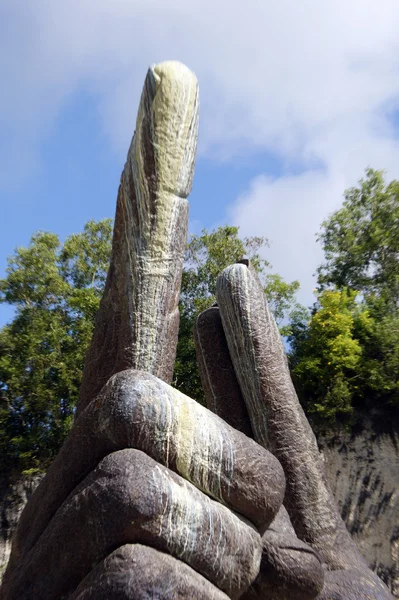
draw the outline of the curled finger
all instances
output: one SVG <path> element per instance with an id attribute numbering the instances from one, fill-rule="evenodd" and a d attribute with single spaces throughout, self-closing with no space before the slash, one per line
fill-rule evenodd
<path id="1" fill-rule="evenodd" d="M 315 552 L 297 537 L 287 512 L 283 505 L 262 538 L 263 546 L 260 572 L 256 580 L 244 597 L 249 600 L 263 599 L 267 597 L 273 600 L 310 600 L 316 597 L 323 587 L 324 575 L 321 563 Z M 194 330 L 194 336 L 201 379 L 208 407 L 225 419 L 228 423 L 249 435 L 253 435 L 249 417 L 230 355 L 218 307 L 212 307 L 201 313 L 197 318 Z"/>
<path id="2" fill-rule="evenodd" d="M 274 456 L 247 437 L 234 429 L 205 408 L 152 375 L 135 371 L 125 371 L 112 377 L 97 399 L 92 402 L 77 420 L 68 438 L 22 514 L 13 545 L 9 570 L 13 568 L 21 556 L 32 548 L 51 520 L 58 508 L 79 482 L 109 453 L 124 448 L 137 448 L 185 478 L 208 495 L 225 504 L 254 523 L 262 533 L 275 516 L 283 500 L 285 484 L 282 468 Z"/>
<path id="3" fill-rule="evenodd" d="M 152 600 L 157 597 L 166 600 L 183 600 L 187 598 L 194 600 L 229 600 L 228 596 L 183 562 L 165 553 L 150 547 L 137 544 L 127 544 L 117 549 L 95 567 L 81 583 L 72 595 L 69 600 L 109 600 L 114 597 L 120 600 Z"/>
<path id="4" fill-rule="evenodd" d="M 232 598 L 238 598 L 257 576 L 261 555 L 261 538 L 255 528 L 221 504 L 210 499 L 191 484 L 138 450 L 126 449 L 109 454 L 77 487 L 61 506 L 36 544 L 26 555 L 7 582 L 5 589 L 5 600 L 16 600 L 20 598 L 50 600 L 70 595 L 89 572 L 114 549 L 126 544 L 138 543 L 154 547 L 180 559 L 197 571 Z"/>

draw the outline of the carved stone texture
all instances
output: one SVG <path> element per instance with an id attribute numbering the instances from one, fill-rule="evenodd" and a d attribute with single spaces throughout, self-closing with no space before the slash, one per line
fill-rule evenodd
<path id="1" fill-rule="evenodd" d="M 22 563 L 24 575 L 10 580 L 8 590 L 9 598 L 38 598 L 45 600 L 68 597 L 85 577 L 112 549 L 128 543 L 140 543 L 157 548 L 181 559 L 233 598 L 238 598 L 255 578 L 258 571 L 261 551 L 257 531 L 221 504 L 204 495 L 191 484 L 140 451 L 132 449 L 125 449 L 108 455 L 72 492 L 57 512 L 35 546 Z"/>
<path id="2" fill-rule="evenodd" d="M 286 510 L 283 505 L 278 514 L 271 525 L 262 537 L 262 557 L 259 575 L 248 591 L 242 596 L 242 600 L 262 600 L 266 598 L 270 600 L 310 600 L 321 597 L 317 595 L 322 591 L 324 582 L 324 575 L 320 561 L 316 553 L 306 544 L 297 538 Z"/>
<path id="3" fill-rule="evenodd" d="M 104 293 L 97 316 L 94 334 L 86 359 L 77 412 L 79 414 L 113 374 L 128 368 L 141 369 L 154 374 L 167 382 L 171 380 L 176 350 L 179 319 L 178 304 L 188 222 L 188 203 L 186 199 L 192 187 L 198 131 L 199 97 L 197 80 L 191 71 L 179 62 L 165 62 L 150 68 L 146 78 L 138 112 L 135 134 L 131 142 L 118 193 L 111 261 Z"/>
<path id="4" fill-rule="evenodd" d="M 287 485 L 284 502 L 298 537 L 316 551 L 327 568 L 326 583 L 319 598 L 355 598 L 386 599 L 392 597 L 386 587 L 367 567 L 344 525 L 327 483 L 322 459 L 318 449 L 316 440 L 297 398 L 291 379 L 283 345 L 278 328 L 269 310 L 262 286 L 252 265 L 236 264 L 228 268 L 218 277 L 216 294 L 228 346 L 236 374 L 248 411 L 256 440 L 275 454 L 284 468 Z M 339 591 L 339 573 L 345 571 L 357 574 L 359 585 L 344 572 L 341 577 L 341 587 Z M 330 576 L 329 570 L 338 573 Z"/>
<path id="5" fill-rule="evenodd" d="M 69 600 L 109 600 L 114 597 L 120 600 L 153 600 L 154 598 L 166 600 L 185 600 L 189 598 L 193 600 L 229 600 L 228 596 L 214 586 L 201 575 L 180 561 L 155 549 L 138 544 L 123 546 L 115 551 L 101 563 L 86 577 Z"/>
<path id="6" fill-rule="evenodd" d="M 315 552 L 297 537 L 287 512 L 282 506 L 270 527 L 265 532 L 262 539 L 262 558 L 259 576 L 249 590 L 242 598 L 247 600 L 268 598 L 272 600 L 310 600 L 316 597 L 323 587 L 324 576 L 321 564 Z M 240 388 L 236 378 L 221 320 L 219 308 L 213 307 L 204 311 L 198 316 L 194 330 L 194 336 L 202 383 L 208 408 L 220 415 L 231 425 L 253 437 L 250 420 Z"/>
<path id="7" fill-rule="evenodd" d="M 235 373 L 231 359 L 222 325 L 219 308 L 213 306 L 199 314 L 194 327 L 194 337 L 197 359 L 203 388 L 208 409 L 215 413 L 229 424 L 249 437 L 253 437 L 253 434 L 249 417 Z"/>
<path id="8" fill-rule="evenodd" d="M 199 404 L 150 374 L 129 370 L 113 376 L 100 394 L 79 416 L 68 438 L 22 514 L 4 581 L 4 599 L 17 599 L 22 589 L 31 590 L 25 597 L 56 598 L 59 593 L 71 593 L 84 577 L 116 547 L 126 544 L 142 543 L 170 553 L 188 564 L 233 598 L 244 591 L 258 574 L 262 541 L 257 530 L 264 531 L 280 508 L 284 495 L 284 474 L 278 461 L 267 451 Z M 58 571 L 50 580 L 44 573 Z"/>
<path id="9" fill-rule="evenodd" d="M 242 264 L 236 264 L 227 268 L 218 279 L 217 294 L 224 329 L 233 363 L 245 400 L 257 441 L 272 450 L 281 462 L 287 477 L 287 487 L 285 503 L 296 531 L 300 538 L 318 549 L 325 560 L 332 561 L 336 568 L 343 568 L 349 557 L 356 562 L 361 560 L 350 537 L 340 518 L 327 486 L 322 459 L 319 453 L 316 439 L 300 406 L 291 380 L 280 333 L 268 308 L 263 289 L 254 269 Z M 326 541 L 334 533 L 334 548 L 326 547 Z"/>

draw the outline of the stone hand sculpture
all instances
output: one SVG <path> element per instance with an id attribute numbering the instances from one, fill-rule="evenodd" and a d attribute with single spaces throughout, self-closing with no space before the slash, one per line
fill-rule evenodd
<path id="1" fill-rule="evenodd" d="M 193 176 L 198 124 L 198 87 L 194 75 L 180 63 L 169 62 L 149 69 L 139 108 L 136 130 L 122 175 L 118 194 L 111 263 L 90 349 L 87 354 L 76 418 L 71 433 L 21 516 L 0 594 L 1 600 L 59 600 L 196 599 L 261 598 L 279 600 L 390 598 L 388 590 L 366 567 L 346 532 L 327 487 L 315 439 L 295 397 L 278 332 L 269 313 L 258 281 L 249 264 L 232 265 L 218 280 L 218 306 L 200 315 L 195 331 L 198 355 L 210 411 L 170 387 L 178 330 L 178 300 L 188 220 L 187 199 Z"/>

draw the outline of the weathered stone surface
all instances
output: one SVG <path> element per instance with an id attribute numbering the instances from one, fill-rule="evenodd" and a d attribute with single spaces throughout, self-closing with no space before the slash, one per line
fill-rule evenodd
<path id="1" fill-rule="evenodd" d="M 298 539 L 283 505 L 269 528 L 264 534 L 260 575 L 243 598 L 262 599 L 266 597 L 275 600 L 310 600 L 316 597 L 323 587 L 324 576 L 321 564 L 315 552 L 306 544 Z M 253 436 L 249 417 L 241 391 L 236 378 L 221 320 L 219 308 L 213 307 L 201 313 L 197 319 L 194 330 L 194 336 L 202 383 L 208 408 L 219 414 L 230 424 L 249 435 Z"/>
<path id="2" fill-rule="evenodd" d="M 194 338 L 198 365 L 201 377 L 201 381 L 205 396 L 208 409 L 218 415 L 233 427 L 250 437 L 253 437 L 252 428 L 230 356 L 224 332 L 218 307 L 212 307 L 199 314 L 194 327 Z"/>
<path id="3" fill-rule="evenodd" d="M 284 494 L 284 477 L 280 464 L 271 454 L 197 403 L 150 374 L 126 370 L 111 378 L 100 396 L 92 402 L 76 421 L 71 433 L 24 511 L 14 540 L 10 563 L 11 571 L 26 552 L 32 549 L 59 507 L 74 488 L 108 453 L 125 448 L 138 448 L 181 475 L 209 495 L 226 504 L 249 519 L 263 531 L 271 521 L 281 505 Z"/>
<path id="4" fill-rule="evenodd" d="M 11 550 L 12 539 L 14 535 L 22 512 L 27 502 L 37 487 L 44 474 L 40 474 L 16 477 L 1 477 L 0 480 L 0 583 L 8 562 Z"/>
<path id="5" fill-rule="evenodd" d="M 368 565 L 386 584 L 395 598 L 399 598 L 399 566 L 397 529 L 399 521 L 399 497 L 397 493 L 399 486 L 399 439 L 396 431 L 376 431 L 375 424 L 365 422 L 360 430 L 349 432 L 334 433 L 327 432 L 317 440 L 325 460 L 326 475 L 345 523 Z M 41 478 L 21 477 L 16 481 L 6 481 L 0 488 L 0 555 L 2 559 L 0 571 L 4 571 L 7 564 L 11 540 L 22 510 Z"/>
<path id="6" fill-rule="evenodd" d="M 261 539 L 255 528 L 233 514 L 230 510 L 201 493 L 192 485 L 138 450 L 126 449 L 108 455 L 75 489 L 62 505 L 33 549 L 27 553 L 20 566 L 24 573 L 23 579 L 16 570 L 8 582 L 8 598 L 40 598 L 44 600 L 68 596 L 97 563 L 105 558 L 111 549 L 129 543 L 140 543 L 158 548 L 180 558 L 233 598 L 237 598 L 255 578 L 259 568 L 261 549 Z"/>
<path id="7" fill-rule="evenodd" d="M 228 267 L 218 279 L 217 294 L 224 329 L 233 363 L 247 407 L 256 440 L 265 447 L 269 447 L 279 459 L 286 473 L 287 485 L 285 504 L 298 536 L 318 549 L 325 560 L 332 563 L 338 568 L 343 568 L 346 559 L 354 560 L 354 547 L 333 503 L 326 482 L 323 464 L 314 435 L 299 403 L 291 380 L 280 334 L 268 307 L 262 287 L 254 270 L 241 263 Z M 326 547 L 326 539 L 334 540 L 333 547 Z"/>
<path id="8" fill-rule="evenodd" d="M 228 346 L 238 381 L 246 404 L 255 438 L 260 443 L 274 452 L 284 468 L 287 484 L 284 502 L 298 537 L 312 547 L 317 552 L 328 571 L 349 571 L 360 574 L 357 598 L 363 598 L 364 590 L 368 589 L 369 597 L 382 600 L 391 597 L 386 587 L 366 566 L 342 521 L 328 486 L 323 463 L 315 438 L 297 398 L 290 376 L 284 349 L 279 331 L 269 310 L 261 284 L 253 268 L 244 264 L 235 264 L 225 270 L 218 278 L 216 294 Z M 348 579 L 342 575 L 340 595 L 336 595 L 339 587 L 329 587 L 329 578 L 319 598 L 326 597 L 345 598 L 356 593 L 356 581 L 351 581 L 351 589 L 347 588 Z"/>
<path id="9" fill-rule="evenodd" d="M 199 97 L 197 79 L 182 63 L 166 62 L 150 68 L 145 81 L 137 118 L 136 129 L 122 174 L 118 195 L 114 229 L 111 263 L 91 345 L 86 358 L 78 408 L 78 415 L 99 392 L 111 375 L 128 368 L 141 369 L 170 382 L 173 373 L 179 322 L 178 304 L 182 269 L 187 235 L 188 213 L 187 197 L 192 185 L 198 130 Z"/>
<path id="10" fill-rule="evenodd" d="M 229 600 L 228 596 L 219 590 L 198 573 L 180 561 L 166 554 L 149 547 L 137 544 L 123 546 L 115 551 L 101 563 L 86 577 L 69 600 L 108 600 L 113 597 L 122 600 L 185 600 L 189 598 L 193 600 Z"/>
<path id="11" fill-rule="evenodd" d="M 317 600 L 379 600 L 392 599 L 391 595 L 381 580 L 371 572 L 362 568 L 352 568 L 349 566 L 346 570 L 328 571 L 326 573 L 325 585 Z"/>
<path id="12" fill-rule="evenodd" d="M 349 432 L 330 432 L 318 437 L 318 443 L 324 459 L 327 479 L 345 524 L 367 564 L 387 585 L 394 597 L 399 597 L 399 438 L 395 426 L 363 420 L 362 428 Z M 221 416 L 230 424 L 250 435 L 251 427 L 244 401 L 235 375 L 221 321 L 219 308 L 213 307 L 200 314 L 195 327 L 195 341 L 202 382 L 208 407 Z M 286 587 L 287 577 L 279 578 L 287 564 L 287 576 L 295 572 L 287 559 L 280 560 L 278 545 L 264 546 L 260 576 L 250 593 L 276 595 L 278 586 Z M 281 509 L 278 516 L 264 536 L 265 542 L 280 525 L 284 531 L 284 536 L 291 526 L 287 514 L 285 523 L 280 523 L 285 509 Z M 293 563 L 302 565 L 304 574 L 309 573 L 308 582 L 318 581 L 304 557 L 299 561 Z M 295 598 L 294 589 L 283 590 L 283 597 Z M 292 549 L 299 541 L 291 528 L 294 538 L 288 543 Z M 272 577 L 269 553 L 277 569 Z M 302 578 L 298 576 L 290 579 L 299 582 Z M 276 582 L 271 593 L 270 586 L 274 580 Z M 279 538 L 274 534 L 274 538 L 277 543 Z M 288 546 L 286 538 L 283 545 Z"/>
<path id="13" fill-rule="evenodd" d="M 260 572 L 255 582 L 246 593 L 242 596 L 243 600 L 262 600 L 266 598 L 273 600 L 313 600 L 322 591 L 324 583 L 324 575 L 321 563 L 316 553 L 306 544 L 298 539 L 293 528 L 285 508 L 281 507 L 280 511 L 270 527 L 262 537 L 262 556 Z"/>

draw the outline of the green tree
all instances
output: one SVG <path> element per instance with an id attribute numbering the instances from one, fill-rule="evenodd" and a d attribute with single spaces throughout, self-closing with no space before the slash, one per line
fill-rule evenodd
<path id="1" fill-rule="evenodd" d="M 44 466 L 57 452 L 71 425 L 78 392 L 85 353 L 92 334 L 94 317 L 98 307 L 107 271 L 110 253 L 112 224 L 110 219 L 99 222 L 89 221 L 81 234 L 69 236 L 62 247 L 57 236 L 49 233 L 38 233 L 33 236 L 28 248 L 17 248 L 14 256 L 9 259 L 6 278 L 0 281 L 0 301 L 9 303 L 17 309 L 14 320 L 0 330 L 0 465 L 2 469 L 16 467 L 26 470 Z"/>
<path id="2" fill-rule="evenodd" d="M 287 282 L 278 274 L 266 273 L 263 278 L 263 283 L 265 292 L 269 306 L 275 318 L 280 330 L 282 336 L 289 336 L 291 332 L 291 323 L 294 319 L 303 314 L 304 307 L 297 303 L 296 298 L 296 294 L 300 287 L 299 281 Z"/>
<path id="3" fill-rule="evenodd" d="M 368 312 L 356 303 L 356 292 L 346 290 L 340 291 L 325 290 L 319 294 L 313 313 L 306 321 L 303 317 L 292 323 L 292 332 L 289 338 L 291 345 L 290 359 L 292 376 L 302 404 L 315 421 L 333 422 L 338 418 L 350 416 L 353 412 L 353 398 L 358 394 L 359 382 L 358 369 L 362 355 L 362 348 L 355 336 L 356 329 L 370 328 L 370 318 Z"/>
<path id="4" fill-rule="evenodd" d="M 399 310 L 395 309 L 389 310 L 385 299 L 374 296 L 368 296 L 362 303 L 363 308 L 367 311 L 368 319 L 357 323 L 355 329 L 354 334 L 362 348 L 362 358 L 360 362 L 358 371 L 359 379 L 359 392 L 357 402 L 364 410 L 385 413 L 395 411 L 399 405 Z"/>
<path id="5" fill-rule="evenodd" d="M 397 306 L 399 298 L 399 181 L 385 182 L 383 172 L 367 168 L 365 179 L 360 180 L 358 186 L 346 190 L 343 206 L 322 223 L 319 238 L 325 254 L 325 261 L 318 271 L 318 280 L 321 287 L 334 285 L 339 289 L 346 287 L 357 290 L 365 295 L 376 294 Z"/>
<path id="6" fill-rule="evenodd" d="M 353 414 L 355 408 L 365 412 L 394 410 L 399 402 L 399 181 L 385 182 L 382 171 L 367 169 L 365 178 L 359 181 L 359 185 L 345 192 L 343 206 L 322 223 L 319 238 L 325 254 L 325 260 L 318 270 L 319 297 L 310 319 L 298 318 L 291 323 L 291 349 L 290 358 L 294 380 L 303 404 L 309 413 L 333 421 L 336 417 Z M 330 302 L 334 299 L 334 307 L 329 306 L 330 324 L 326 320 L 326 301 Z M 336 328 L 336 338 L 331 338 L 333 323 Z"/>
<path id="7" fill-rule="evenodd" d="M 346 286 L 358 291 L 360 295 L 360 303 L 370 317 L 358 327 L 354 334 L 362 349 L 362 358 L 358 366 L 358 372 L 361 390 L 358 400 L 364 409 L 389 409 L 399 406 L 399 251 L 399 181 L 385 182 L 384 172 L 368 168 L 364 179 L 359 180 L 359 185 L 346 191 L 343 207 L 332 215 L 323 223 L 320 238 L 325 254 L 326 261 L 319 269 L 319 283 L 321 287 L 331 285 L 341 289 Z"/>

